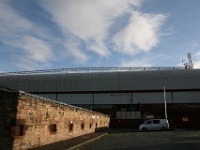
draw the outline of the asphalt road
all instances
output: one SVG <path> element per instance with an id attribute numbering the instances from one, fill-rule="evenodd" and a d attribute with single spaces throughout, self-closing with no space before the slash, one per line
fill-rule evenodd
<path id="1" fill-rule="evenodd" d="M 78 150 L 196 150 L 200 149 L 200 130 L 196 130 L 192 131 L 165 131 L 143 132 L 136 132 L 130 131 L 122 132 L 124 131 L 118 132 L 112 132 L 101 138 L 92 142 L 86 144 L 78 148 L 75 149 Z"/>

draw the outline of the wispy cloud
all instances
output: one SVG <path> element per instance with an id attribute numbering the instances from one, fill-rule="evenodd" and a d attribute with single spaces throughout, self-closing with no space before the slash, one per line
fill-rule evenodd
<path id="1" fill-rule="evenodd" d="M 199 48 L 200 46 L 199 42 L 195 41 L 190 41 L 189 44 L 192 48 Z"/>
<path id="2" fill-rule="evenodd" d="M 54 58 L 52 50 L 50 45 L 46 42 L 37 38 L 30 36 L 23 36 L 25 37 L 21 38 L 21 42 L 15 45 L 17 48 L 17 46 L 23 50 L 24 51 L 23 55 L 20 55 L 16 56 L 16 59 L 18 63 L 17 64 L 18 67 L 21 68 L 28 70 L 37 69 L 37 68 L 41 68 L 41 66 L 49 66 L 49 62 L 53 60 Z"/>
<path id="3" fill-rule="evenodd" d="M 196 60 L 193 66 L 194 69 L 199 69 L 200 67 L 200 60 L 197 61 Z"/>
<path id="4" fill-rule="evenodd" d="M 5 1 L 1 1 L 0 4 L 0 36 L 1 42 L 13 48 L 14 49 L 18 50 L 11 54 L 13 59 L 13 62 L 11 63 L 19 68 L 28 70 L 32 69 L 36 69 L 36 67 L 42 67 L 46 66 L 51 59 L 53 55 L 53 52 L 51 48 L 51 45 L 46 42 L 42 39 L 46 33 L 43 33 L 43 32 L 40 27 L 36 25 L 32 22 L 22 16 Z M 35 36 L 33 35 L 37 35 L 37 37 Z"/>
<path id="5" fill-rule="evenodd" d="M 117 51 L 128 54 L 134 54 L 140 51 L 148 51 L 157 45 L 159 41 L 159 30 L 166 18 L 166 16 L 160 14 L 156 15 L 152 14 L 145 14 L 140 12 L 134 11 L 133 11 L 129 20 L 129 23 L 120 31 L 114 36 L 113 41 L 116 44 L 117 48 L 116 46 Z"/>
<path id="6" fill-rule="evenodd" d="M 199 49 L 199 53 L 198 51 L 195 55 L 194 53 L 194 60 L 193 58 L 194 62 L 194 67 L 195 69 L 200 68 L 200 51 Z"/>
<path id="7" fill-rule="evenodd" d="M 152 60 L 153 59 L 148 58 L 144 58 L 142 59 L 138 59 L 130 61 L 131 60 L 128 61 L 126 60 L 122 62 L 121 66 L 124 67 L 130 66 L 137 67 L 150 67 L 155 65 Z"/>
<path id="8" fill-rule="evenodd" d="M 107 45 L 107 43 L 112 43 L 112 47 L 115 47 L 114 50 L 124 54 L 133 54 L 140 51 L 148 51 L 157 45 L 159 41 L 159 31 L 163 23 L 166 19 L 166 16 L 161 14 L 148 14 L 137 11 L 141 4 L 141 1 L 137 0 L 132 1 L 126 0 L 112 0 L 106 1 L 98 0 L 94 1 L 84 0 L 68 1 L 62 0 L 58 2 L 53 0 L 48 0 L 40 2 L 45 10 L 51 14 L 53 20 L 61 29 L 66 41 L 65 44 L 71 42 L 71 38 L 69 41 L 69 35 L 74 36 L 80 40 L 74 40 L 73 43 L 78 43 L 77 46 L 81 42 L 85 44 L 86 49 L 95 53 L 101 57 L 107 57 L 113 53 L 112 48 Z M 125 15 L 129 17 L 128 24 L 124 25 L 113 33 L 111 33 L 113 28 L 119 25 L 121 20 L 119 18 Z M 68 50 L 72 52 L 74 50 L 69 47 L 68 46 Z M 78 58 L 79 54 L 74 54 L 75 57 Z M 77 51 L 77 48 L 76 51 L 80 53 L 81 50 Z M 83 57 L 86 61 L 85 57 Z"/>
<path id="9" fill-rule="evenodd" d="M 132 55 L 141 52 L 145 52 L 149 51 L 159 43 L 162 25 L 166 21 L 167 16 L 163 14 L 157 14 L 143 13 L 140 9 L 143 2 L 142 0 L 97 0 L 93 1 L 89 0 L 61 0 L 57 1 L 53 0 L 39 0 L 35 1 L 40 8 L 43 14 L 45 10 L 48 15 L 45 19 L 48 23 L 54 22 L 53 26 L 55 30 L 53 32 L 47 23 L 37 21 L 28 17 L 10 5 L 12 1 L 1 0 L 0 3 L 0 42 L 14 50 L 16 52 L 12 52 L 13 64 L 19 68 L 28 70 L 33 69 L 42 69 L 51 66 L 56 61 L 60 61 L 61 58 L 63 63 L 67 57 L 74 63 L 79 64 L 90 63 L 91 57 L 99 57 L 98 61 L 109 57 L 114 54 L 127 55 Z M 64 53 L 62 54 L 56 54 L 57 51 Z M 135 62 L 125 63 L 128 65 Z M 56 48 L 59 44 L 59 49 Z M 40 18 L 41 21 L 44 18 Z M 57 56 L 55 60 L 55 55 Z"/>
<path id="10" fill-rule="evenodd" d="M 41 1 L 43 7 L 52 15 L 52 19 L 61 29 L 65 37 L 66 42 L 68 42 L 69 35 L 75 36 L 81 40 L 86 46 L 88 50 L 93 52 L 101 56 L 105 57 L 110 55 L 110 50 L 106 47 L 105 41 L 108 40 L 109 33 L 109 29 L 114 22 L 116 17 L 118 17 L 132 7 L 129 6 L 139 6 L 140 3 L 139 0 L 132 1 L 124 0 L 111 0 L 107 1 L 97 0 L 93 1 L 85 0 L 78 0 L 74 1 L 72 0 L 68 1 L 62 0 L 58 2 L 53 0 L 47 0 L 45 1 Z M 72 51 L 71 49 L 68 50 Z"/>
<path id="11" fill-rule="evenodd" d="M 6 35 L 13 32 L 18 33 L 25 31 L 31 28 L 31 23 L 27 20 L 25 19 L 21 16 L 7 4 L 8 1 L 2 0 L 4 1 L 0 1 L 0 24 L 1 26 L 0 31 L 1 35 Z"/>
<path id="12" fill-rule="evenodd" d="M 67 49 L 70 54 L 71 55 L 76 58 L 75 61 L 75 62 L 79 64 L 87 62 L 89 58 L 88 57 L 87 55 L 80 50 L 80 43 L 77 42 L 73 39 L 70 43 L 69 41 L 67 42 L 66 42 L 63 44 L 66 49 Z"/>

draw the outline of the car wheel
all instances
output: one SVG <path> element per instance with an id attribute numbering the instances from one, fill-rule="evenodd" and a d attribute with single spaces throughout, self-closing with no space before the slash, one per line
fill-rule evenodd
<path id="1" fill-rule="evenodd" d="M 142 128 L 143 133 L 144 132 L 148 130 L 146 128 Z"/>
<path id="2" fill-rule="evenodd" d="M 162 126 L 161 131 L 166 131 L 166 129 L 167 128 L 163 127 Z"/>

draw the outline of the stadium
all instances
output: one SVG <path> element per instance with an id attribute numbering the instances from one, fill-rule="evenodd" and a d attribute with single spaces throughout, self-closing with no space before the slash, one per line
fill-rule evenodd
<path id="1" fill-rule="evenodd" d="M 45 70 L 28 71 L 4 73 L 0 73 L 0 86 L 2 86 L 23 91 L 41 96 L 65 103 L 92 110 L 98 111 L 104 113 L 109 114 L 111 118 L 110 125 L 111 128 L 137 128 L 139 124 L 148 119 L 155 118 L 168 118 L 171 128 L 181 128 L 200 129 L 200 69 L 189 69 L 174 67 L 170 68 L 164 67 L 163 68 L 157 67 L 148 68 L 122 67 L 100 67 L 98 68 L 69 68 Z"/>

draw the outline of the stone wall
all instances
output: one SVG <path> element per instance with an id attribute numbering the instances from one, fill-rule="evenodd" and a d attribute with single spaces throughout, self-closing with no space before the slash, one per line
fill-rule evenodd
<path id="1" fill-rule="evenodd" d="M 44 145 L 61 141 L 65 140 L 86 134 L 94 132 L 99 129 L 109 127 L 110 117 L 104 114 L 76 107 L 55 101 L 47 99 L 33 95 L 23 92 L 0 88 L 0 139 L 0 149 L 6 148 L 9 149 L 27 149 Z"/>

